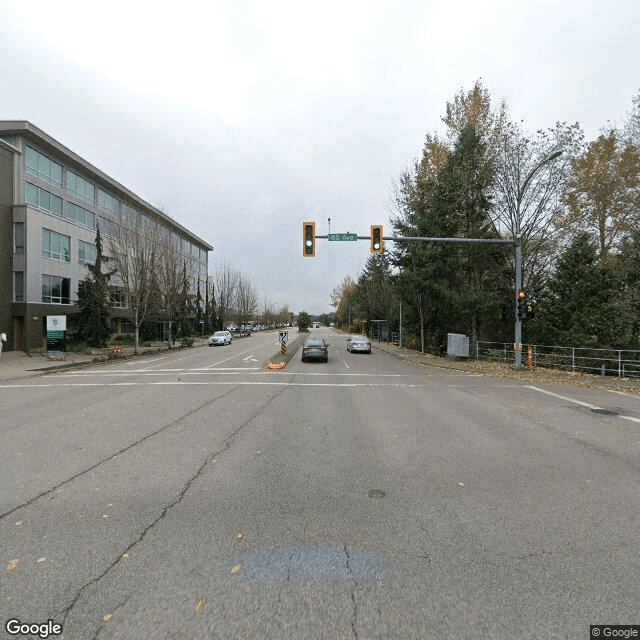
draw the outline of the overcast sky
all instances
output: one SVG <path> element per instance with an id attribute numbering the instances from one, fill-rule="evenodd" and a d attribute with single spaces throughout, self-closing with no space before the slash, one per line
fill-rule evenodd
<path id="1" fill-rule="evenodd" d="M 556 121 L 580 122 L 591 140 L 606 123 L 622 121 L 640 87 L 640 0 L 511 0 L 263 1 L 97 2 L 0 0 L 0 119 L 31 122 L 214 246 L 209 256 L 210 271 L 222 260 L 244 271 L 270 303 L 315 313 L 330 311 L 329 293 L 346 273 L 356 278 L 369 255 L 368 242 L 318 242 L 316 259 L 302 258 L 302 221 L 316 220 L 318 233 L 325 234 L 330 216 L 332 232 L 368 234 L 370 223 L 389 224 L 392 180 L 418 157 L 427 133 L 441 132 L 446 102 L 480 78 L 496 103 L 505 99 L 511 115 L 531 131 L 553 126 Z"/>

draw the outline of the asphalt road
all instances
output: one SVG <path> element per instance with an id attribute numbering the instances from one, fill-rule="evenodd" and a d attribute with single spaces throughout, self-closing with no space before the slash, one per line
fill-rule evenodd
<path id="1" fill-rule="evenodd" d="M 589 638 L 589 624 L 640 624 L 640 397 L 597 390 L 533 385 L 413 366 L 381 354 L 349 354 L 344 348 L 344 338 L 327 330 L 313 330 L 331 341 L 329 363 L 301 363 L 299 352 L 283 371 L 266 372 L 261 365 L 276 351 L 275 334 L 257 334 L 224 347 L 200 348 L 0 384 L 0 610 L 3 624 L 12 617 L 26 623 L 59 622 L 66 640 L 152 638 L 498 638 Z"/>

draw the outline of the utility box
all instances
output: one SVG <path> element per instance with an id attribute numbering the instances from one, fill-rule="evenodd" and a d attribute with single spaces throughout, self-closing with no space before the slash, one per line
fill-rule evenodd
<path id="1" fill-rule="evenodd" d="M 469 337 L 462 334 L 458 334 L 448 333 L 448 341 L 447 356 L 453 358 L 469 358 Z"/>

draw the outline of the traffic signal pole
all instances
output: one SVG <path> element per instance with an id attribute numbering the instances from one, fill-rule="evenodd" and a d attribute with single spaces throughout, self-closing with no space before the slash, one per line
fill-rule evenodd
<path id="1" fill-rule="evenodd" d="M 521 239 L 518 235 L 515 239 L 515 307 L 516 311 L 515 316 L 514 354 L 514 369 L 520 369 L 522 365 L 522 323 L 518 309 L 519 300 L 518 295 L 522 287 L 522 260 Z"/>
<path id="2" fill-rule="evenodd" d="M 522 262 L 521 239 L 519 235 L 514 239 L 449 238 L 410 236 L 382 236 L 382 241 L 407 242 L 428 242 L 474 244 L 507 244 L 515 246 L 515 297 L 514 301 L 515 315 L 514 358 L 514 368 L 519 370 L 522 366 L 522 323 L 518 313 L 518 293 L 522 287 Z M 358 235 L 357 240 L 372 240 L 372 236 L 363 236 Z M 314 239 L 329 239 L 328 235 L 314 235 Z M 315 245 L 313 255 L 315 256 Z M 308 225 L 312 223 L 304 223 Z"/>

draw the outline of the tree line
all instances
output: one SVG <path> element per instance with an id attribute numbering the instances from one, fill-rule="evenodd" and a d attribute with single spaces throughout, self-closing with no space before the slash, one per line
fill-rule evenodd
<path id="1" fill-rule="evenodd" d="M 523 284 L 532 312 L 523 327 L 523 338 L 528 343 L 640 349 L 640 91 L 633 99 L 629 111 L 620 126 L 607 125 L 594 140 L 586 141 L 580 124 L 557 123 L 545 131 L 526 133 L 521 122 L 513 121 L 504 102 L 494 106 L 487 88 L 477 81 L 469 91 L 462 90 L 445 106 L 445 134 L 427 134 L 420 157 L 394 181 L 389 225 L 394 236 L 502 239 L 522 238 Z M 371 256 L 355 280 L 348 274 L 331 292 L 331 304 L 336 308 L 336 322 L 355 331 L 366 331 L 372 320 L 386 320 L 392 330 L 399 330 L 400 309 L 406 345 L 436 354 L 446 354 L 448 333 L 464 333 L 474 341 L 512 342 L 515 313 L 515 258 L 512 244 L 388 243 L 385 253 Z"/>
<path id="2" fill-rule="evenodd" d="M 73 319 L 77 338 L 93 347 L 104 347 L 112 333 L 111 320 L 114 308 L 121 308 L 134 329 L 134 342 L 136 351 L 141 340 L 165 339 L 171 341 L 223 329 L 234 323 L 239 329 L 253 322 L 260 322 L 266 325 L 283 324 L 290 321 L 290 313 L 286 305 L 277 309 L 265 299 L 261 300 L 256 288 L 247 275 L 226 262 L 219 263 L 212 278 L 207 278 L 206 282 L 189 275 L 186 262 L 170 236 L 162 225 L 153 222 L 143 230 L 131 230 L 121 225 L 118 238 L 108 237 L 105 245 L 98 225 L 95 242 L 95 262 L 87 264 L 88 276 L 79 283 L 77 302 L 80 311 Z"/>

